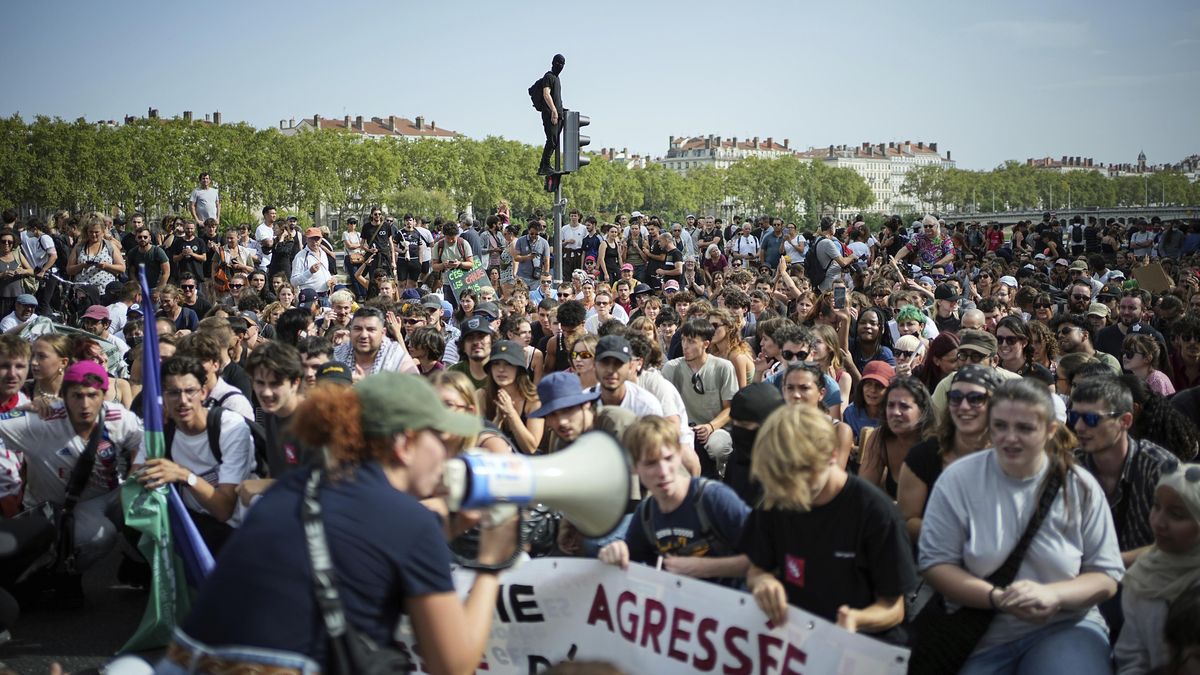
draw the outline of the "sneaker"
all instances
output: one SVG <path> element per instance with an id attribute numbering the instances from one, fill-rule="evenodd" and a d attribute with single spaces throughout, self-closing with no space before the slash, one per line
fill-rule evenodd
<path id="1" fill-rule="evenodd" d="M 552 175 L 553 171 L 552 167 L 546 166 L 542 166 L 538 168 L 537 175 L 542 176 L 547 176 Z"/>

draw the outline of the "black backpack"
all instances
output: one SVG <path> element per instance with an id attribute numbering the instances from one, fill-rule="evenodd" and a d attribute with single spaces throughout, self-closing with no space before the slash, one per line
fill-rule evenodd
<path id="1" fill-rule="evenodd" d="M 544 76 L 537 79 L 529 88 L 528 91 L 533 108 L 540 112 L 545 112 L 545 103 L 542 90 L 543 86 Z"/>
<path id="2" fill-rule="evenodd" d="M 54 268 L 65 274 L 65 269 L 72 249 L 65 238 L 61 235 L 56 233 L 51 233 L 50 236 L 53 242 L 57 257 Z"/>
<path id="3" fill-rule="evenodd" d="M 1071 240 L 1075 243 L 1083 243 L 1084 239 L 1084 227 L 1080 224 L 1076 224 L 1072 226 Z"/>
<path id="4" fill-rule="evenodd" d="M 827 275 L 827 270 L 831 262 L 828 259 L 823 266 L 819 261 L 818 246 L 826 237 L 817 237 L 812 243 L 804 262 L 804 272 L 805 276 L 813 287 L 819 287 L 824 281 Z"/>
<path id="5" fill-rule="evenodd" d="M 239 392 L 229 392 L 207 411 L 207 426 L 206 431 L 210 450 L 215 460 L 219 464 L 222 459 L 220 439 L 222 415 L 226 412 L 236 415 L 249 426 L 253 442 L 254 462 L 254 474 L 260 477 L 267 477 L 269 473 L 267 461 L 267 439 L 265 430 L 263 426 L 219 405 L 227 398 Z M 164 428 L 165 454 L 167 459 L 172 459 L 172 443 L 175 432 L 175 425 L 172 421 L 168 421 Z"/>
<path id="6" fill-rule="evenodd" d="M 700 531 L 695 541 L 686 548 L 691 549 L 701 544 L 707 544 L 708 557 L 717 557 L 733 555 L 735 551 L 735 547 L 733 543 L 726 540 L 718 530 L 714 528 L 707 512 L 704 497 L 705 491 L 714 481 L 707 478 L 701 477 L 696 489 L 695 499 L 696 511 L 700 526 Z M 644 533 L 650 544 L 654 545 L 657 541 L 652 520 L 651 507 L 653 503 L 652 498 L 646 497 L 637 509 Z"/>

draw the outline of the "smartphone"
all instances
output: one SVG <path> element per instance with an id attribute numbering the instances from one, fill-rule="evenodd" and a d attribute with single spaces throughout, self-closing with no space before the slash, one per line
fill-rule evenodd
<path id="1" fill-rule="evenodd" d="M 845 309 L 846 305 L 846 286 L 839 286 L 834 288 L 834 309 Z"/>

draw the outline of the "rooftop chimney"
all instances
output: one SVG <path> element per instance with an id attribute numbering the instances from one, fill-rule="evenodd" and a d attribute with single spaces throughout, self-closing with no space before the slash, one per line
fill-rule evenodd
<path id="1" fill-rule="evenodd" d="M 622 149 L 622 156 L 628 158 L 629 156 L 628 148 L 626 147 Z"/>
<path id="2" fill-rule="evenodd" d="M 870 146 L 870 142 L 863 142 L 861 145 L 862 150 L 865 151 L 869 151 Z"/>
<path id="3" fill-rule="evenodd" d="M 923 150 L 925 146 L 925 144 L 923 141 L 919 141 L 918 144 L 918 148 L 919 150 Z"/>
<path id="4" fill-rule="evenodd" d="M 936 153 L 938 149 L 938 144 L 935 142 L 933 142 L 929 144 L 929 149 L 934 152 Z"/>
<path id="5" fill-rule="evenodd" d="M 736 149 L 738 145 L 738 138 L 736 137 L 732 137 L 732 139 L 733 147 Z"/>
<path id="6" fill-rule="evenodd" d="M 951 152 L 949 151 L 947 151 L 946 158 L 947 161 L 951 161 Z"/>
<path id="7" fill-rule="evenodd" d="M 669 148 L 671 148 L 675 146 L 675 138 L 673 135 L 669 136 Z"/>
<path id="8" fill-rule="evenodd" d="M 769 150 L 774 148 L 773 137 L 767 137 L 766 142 L 766 146 Z"/>
<path id="9" fill-rule="evenodd" d="M 211 114 L 207 113 L 205 115 L 205 121 L 206 123 L 210 123 L 212 121 L 211 116 Z"/>
<path id="10" fill-rule="evenodd" d="M 192 120 L 192 111 L 184 111 L 183 114 L 183 118 L 185 122 L 189 122 L 189 124 Z"/>
<path id="11" fill-rule="evenodd" d="M 424 120 L 423 116 L 417 116 L 415 122 L 415 128 L 418 130 L 424 130 Z"/>
<path id="12" fill-rule="evenodd" d="M 158 109 L 152 108 L 148 108 L 148 118 L 153 119 L 158 119 L 159 113 Z"/>
<path id="13" fill-rule="evenodd" d="M 429 125 L 431 130 L 435 130 L 437 129 L 436 124 L 436 122 L 431 120 Z"/>
<path id="14" fill-rule="evenodd" d="M 221 125 L 222 121 L 222 117 L 220 111 L 214 111 L 212 114 L 212 120 L 214 125 Z"/>
<path id="15" fill-rule="evenodd" d="M 357 116 L 355 120 L 355 124 L 356 128 L 360 131 L 364 131 L 364 121 L 363 116 Z"/>
<path id="16" fill-rule="evenodd" d="M 288 123 L 289 128 L 294 128 L 296 123 L 295 122 L 295 118 L 289 118 Z"/>
<path id="17" fill-rule="evenodd" d="M 279 130 L 283 130 L 288 127 L 286 127 L 286 120 L 281 119 L 279 122 Z"/>
<path id="18" fill-rule="evenodd" d="M 349 115 L 344 115 L 344 125 L 345 129 L 350 130 L 352 127 L 352 117 Z"/>
<path id="19" fill-rule="evenodd" d="M 789 147 L 789 139 L 785 138 L 783 142 L 783 147 L 786 149 L 790 148 Z"/>
<path id="20" fill-rule="evenodd" d="M 319 129 L 320 125 L 320 122 L 321 118 L 319 114 L 315 114 L 313 117 L 313 123 L 314 127 Z"/>
<path id="21" fill-rule="evenodd" d="M 828 148 L 828 156 L 832 157 L 834 154 L 834 146 L 832 143 Z"/>
<path id="22" fill-rule="evenodd" d="M 388 121 L 387 126 L 390 132 L 395 132 L 396 128 L 396 115 L 388 115 Z"/>
<path id="23" fill-rule="evenodd" d="M 753 147 L 756 149 L 760 148 L 759 147 L 759 137 L 753 137 Z"/>

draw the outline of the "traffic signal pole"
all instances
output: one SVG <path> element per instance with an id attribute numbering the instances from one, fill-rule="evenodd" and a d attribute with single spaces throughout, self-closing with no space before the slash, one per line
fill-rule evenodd
<path id="1" fill-rule="evenodd" d="M 556 171 L 546 178 L 545 189 L 555 194 L 552 215 L 554 223 L 553 250 L 554 261 L 553 276 L 560 284 L 563 280 L 563 264 L 562 231 L 564 225 L 566 200 L 562 195 L 562 179 L 564 175 L 576 171 L 590 163 L 590 159 L 581 155 L 580 150 L 590 143 L 590 137 L 580 134 L 580 128 L 590 124 L 590 119 L 576 111 L 564 109 L 562 123 L 559 130 L 560 136 L 555 155 Z"/>

